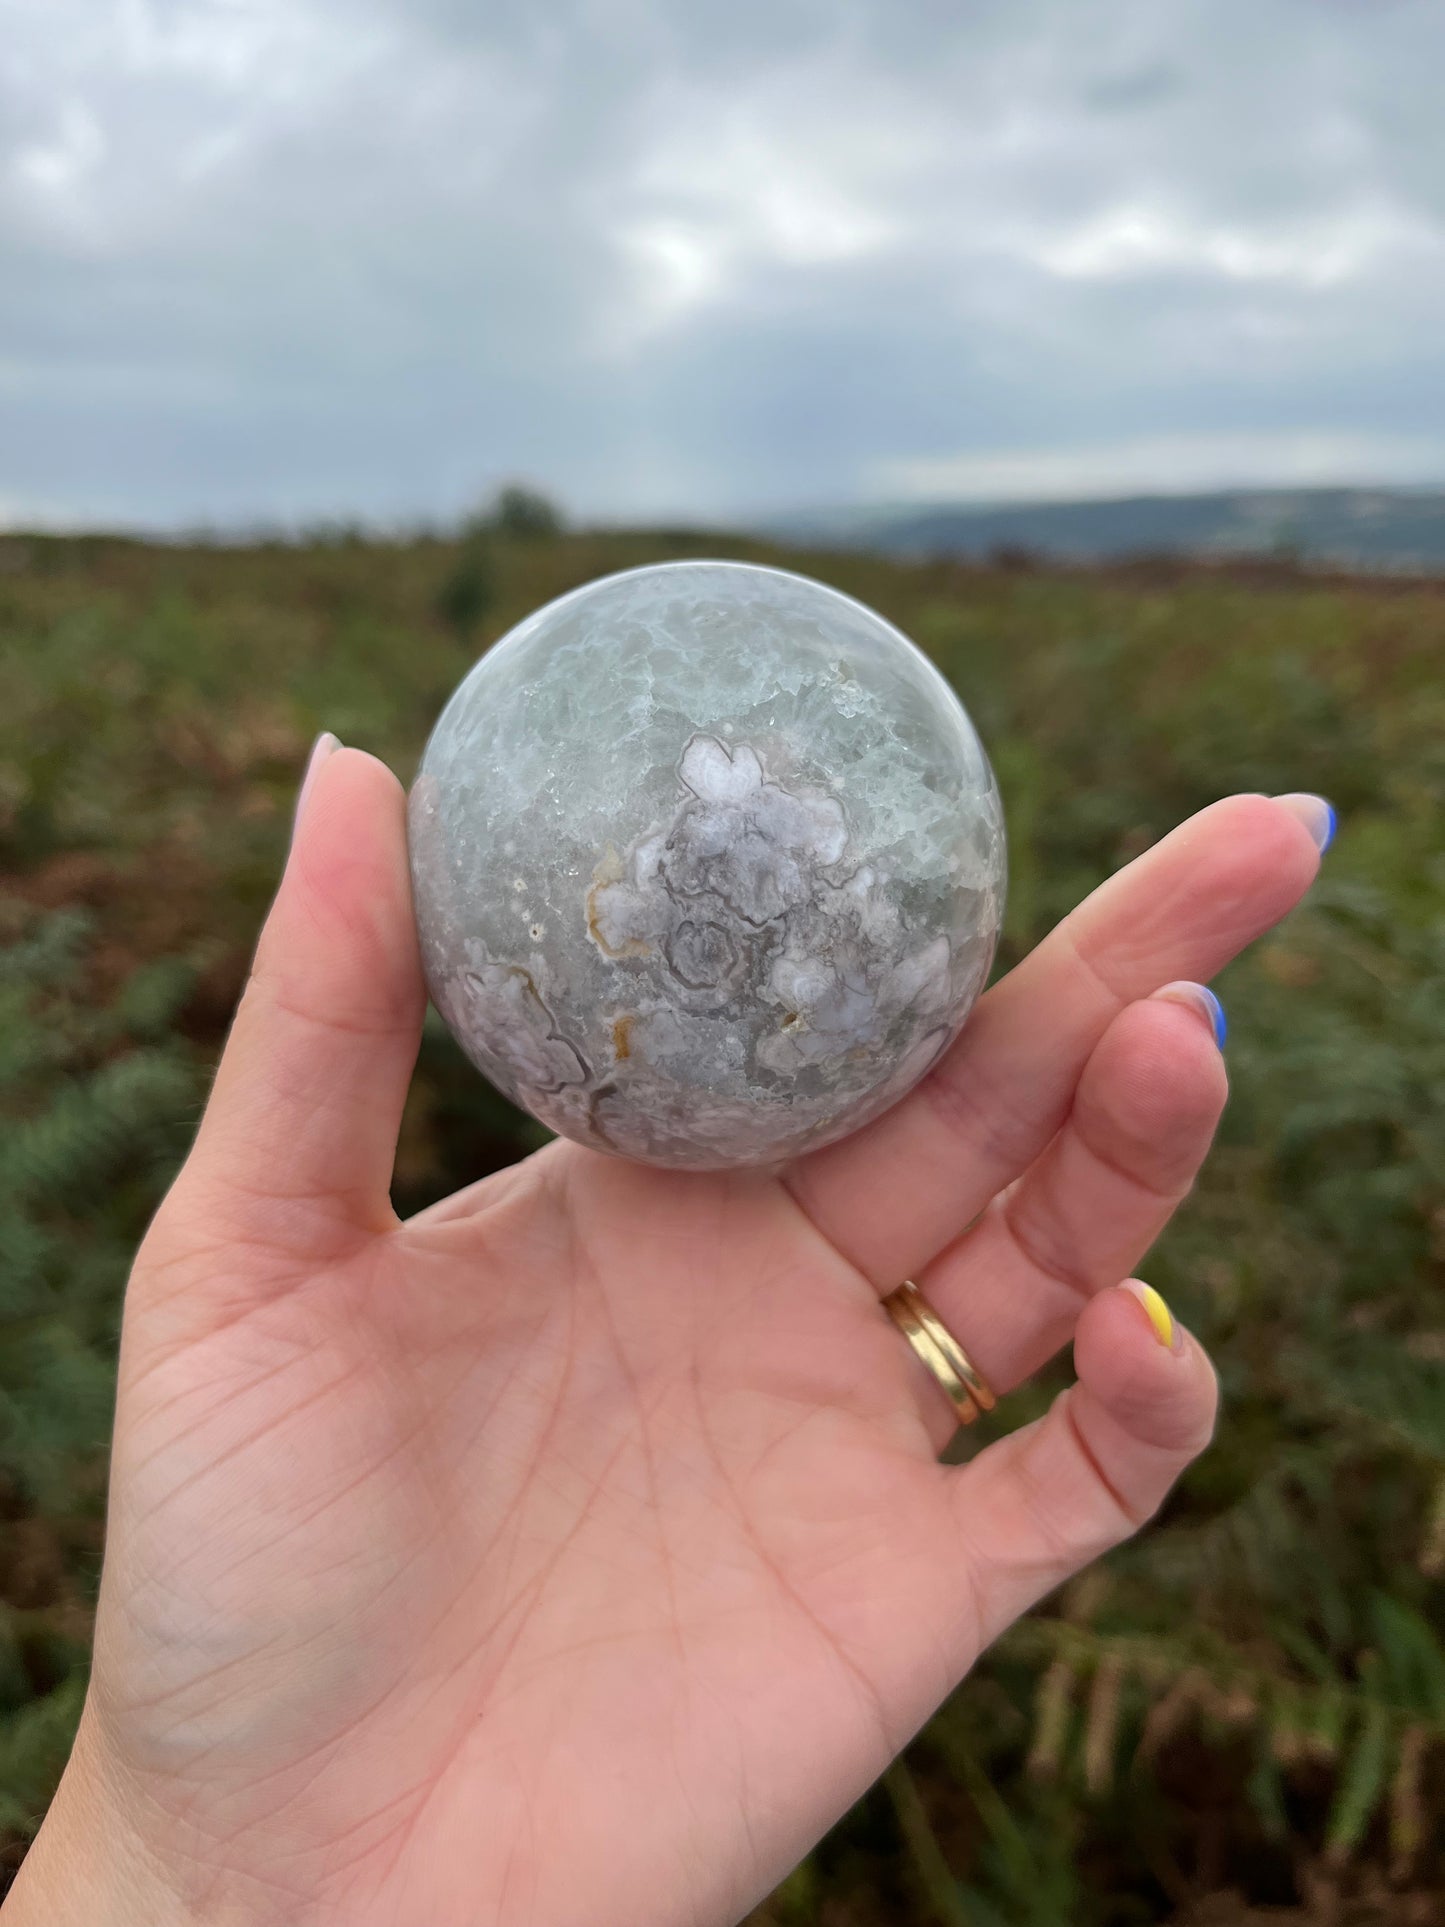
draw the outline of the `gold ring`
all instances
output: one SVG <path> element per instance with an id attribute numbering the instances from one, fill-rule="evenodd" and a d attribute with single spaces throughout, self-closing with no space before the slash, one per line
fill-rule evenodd
<path id="1" fill-rule="evenodd" d="M 969 1425 L 978 1418 L 980 1411 L 991 1411 L 997 1402 L 994 1392 L 914 1283 L 907 1279 L 882 1301 L 885 1310 L 953 1405 L 961 1425 Z"/>

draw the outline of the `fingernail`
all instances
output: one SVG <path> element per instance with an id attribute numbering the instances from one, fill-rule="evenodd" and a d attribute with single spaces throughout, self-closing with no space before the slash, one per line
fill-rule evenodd
<path id="1" fill-rule="evenodd" d="M 1122 1288 L 1134 1296 L 1143 1309 L 1158 1343 L 1165 1348 L 1177 1353 L 1182 1349 L 1182 1330 L 1177 1325 L 1164 1299 L 1153 1287 L 1139 1280 L 1130 1280 L 1125 1282 Z"/>
<path id="2" fill-rule="evenodd" d="M 1228 1032 L 1227 1018 L 1220 1000 L 1207 986 L 1188 980 L 1180 980 L 1167 984 L 1152 994 L 1154 999 L 1173 1002 L 1195 1010 L 1209 1026 L 1217 1047 L 1223 1050 Z"/>
<path id="3" fill-rule="evenodd" d="M 342 747 L 338 738 L 330 731 L 323 731 L 316 739 L 309 756 L 298 796 L 293 822 L 293 834 L 302 817 L 309 797 L 320 769 L 335 751 Z"/>
<path id="4" fill-rule="evenodd" d="M 1274 798 L 1293 812 L 1309 831 L 1321 853 L 1328 849 L 1334 837 L 1337 825 L 1337 814 L 1331 803 L 1323 797 L 1312 793 L 1284 793 Z"/>

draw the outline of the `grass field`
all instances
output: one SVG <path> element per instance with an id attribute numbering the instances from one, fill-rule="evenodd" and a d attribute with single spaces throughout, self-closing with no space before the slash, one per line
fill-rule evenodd
<path id="1" fill-rule="evenodd" d="M 887 1778 L 756 1917 L 772 1926 L 1113 1927 L 1113 1923 L 1445 1923 L 1445 675 L 1445 585 L 1366 584 L 1150 567 L 1095 576 L 889 564 L 860 556 L 790 556 L 679 535 L 158 548 L 99 539 L 0 537 L 0 1808 L 0 1864 L 14 1865 L 46 1804 L 80 1700 L 98 1559 L 114 1337 L 129 1254 L 188 1141 L 280 862 L 305 750 L 323 726 L 411 771 L 442 700 L 484 643 L 547 597 L 613 568 L 689 553 L 752 553 L 815 573 L 879 607 L 926 647 L 963 694 L 994 756 L 1009 815 L 1013 867 L 1004 968 L 1083 893 L 1193 809 L 1229 790 L 1320 789 L 1337 803 L 1343 827 L 1311 905 L 1225 975 L 1233 1101 L 1206 1178 L 1146 1270 L 1218 1357 L 1227 1401 L 1221 1436 L 1148 1536 L 1075 1585 L 1002 1643 Z M 484 1086 L 430 1021 L 397 1171 L 397 1205 L 409 1210 L 532 1147 L 540 1134 Z M 1037 1413 L 1061 1379 L 1008 1400 L 1010 1423 Z"/>

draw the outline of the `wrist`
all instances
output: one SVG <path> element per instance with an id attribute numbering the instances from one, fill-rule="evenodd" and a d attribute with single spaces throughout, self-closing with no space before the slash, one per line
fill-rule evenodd
<path id="1" fill-rule="evenodd" d="M 84 1717 L 73 1753 L 37 1837 L 26 1856 L 0 1917 L 0 1927 L 142 1927 L 199 1927 L 202 1916 L 190 1909 L 142 1840 L 99 1759 Z"/>

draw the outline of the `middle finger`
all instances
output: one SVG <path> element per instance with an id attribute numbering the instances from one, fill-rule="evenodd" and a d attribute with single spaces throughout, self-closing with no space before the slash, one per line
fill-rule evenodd
<path id="1" fill-rule="evenodd" d="M 1105 883 L 981 1000 L 959 1040 L 910 1095 L 852 1136 L 802 1158 L 784 1181 L 824 1237 L 883 1291 L 933 1258 L 994 1195 L 1035 1160 L 1065 1121 L 1084 1062 L 1123 1007 L 1177 978 L 1208 978 L 1295 905 L 1316 875 L 1328 808 L 1318 797 L 1235 796 L 1205 809 Z"/>

